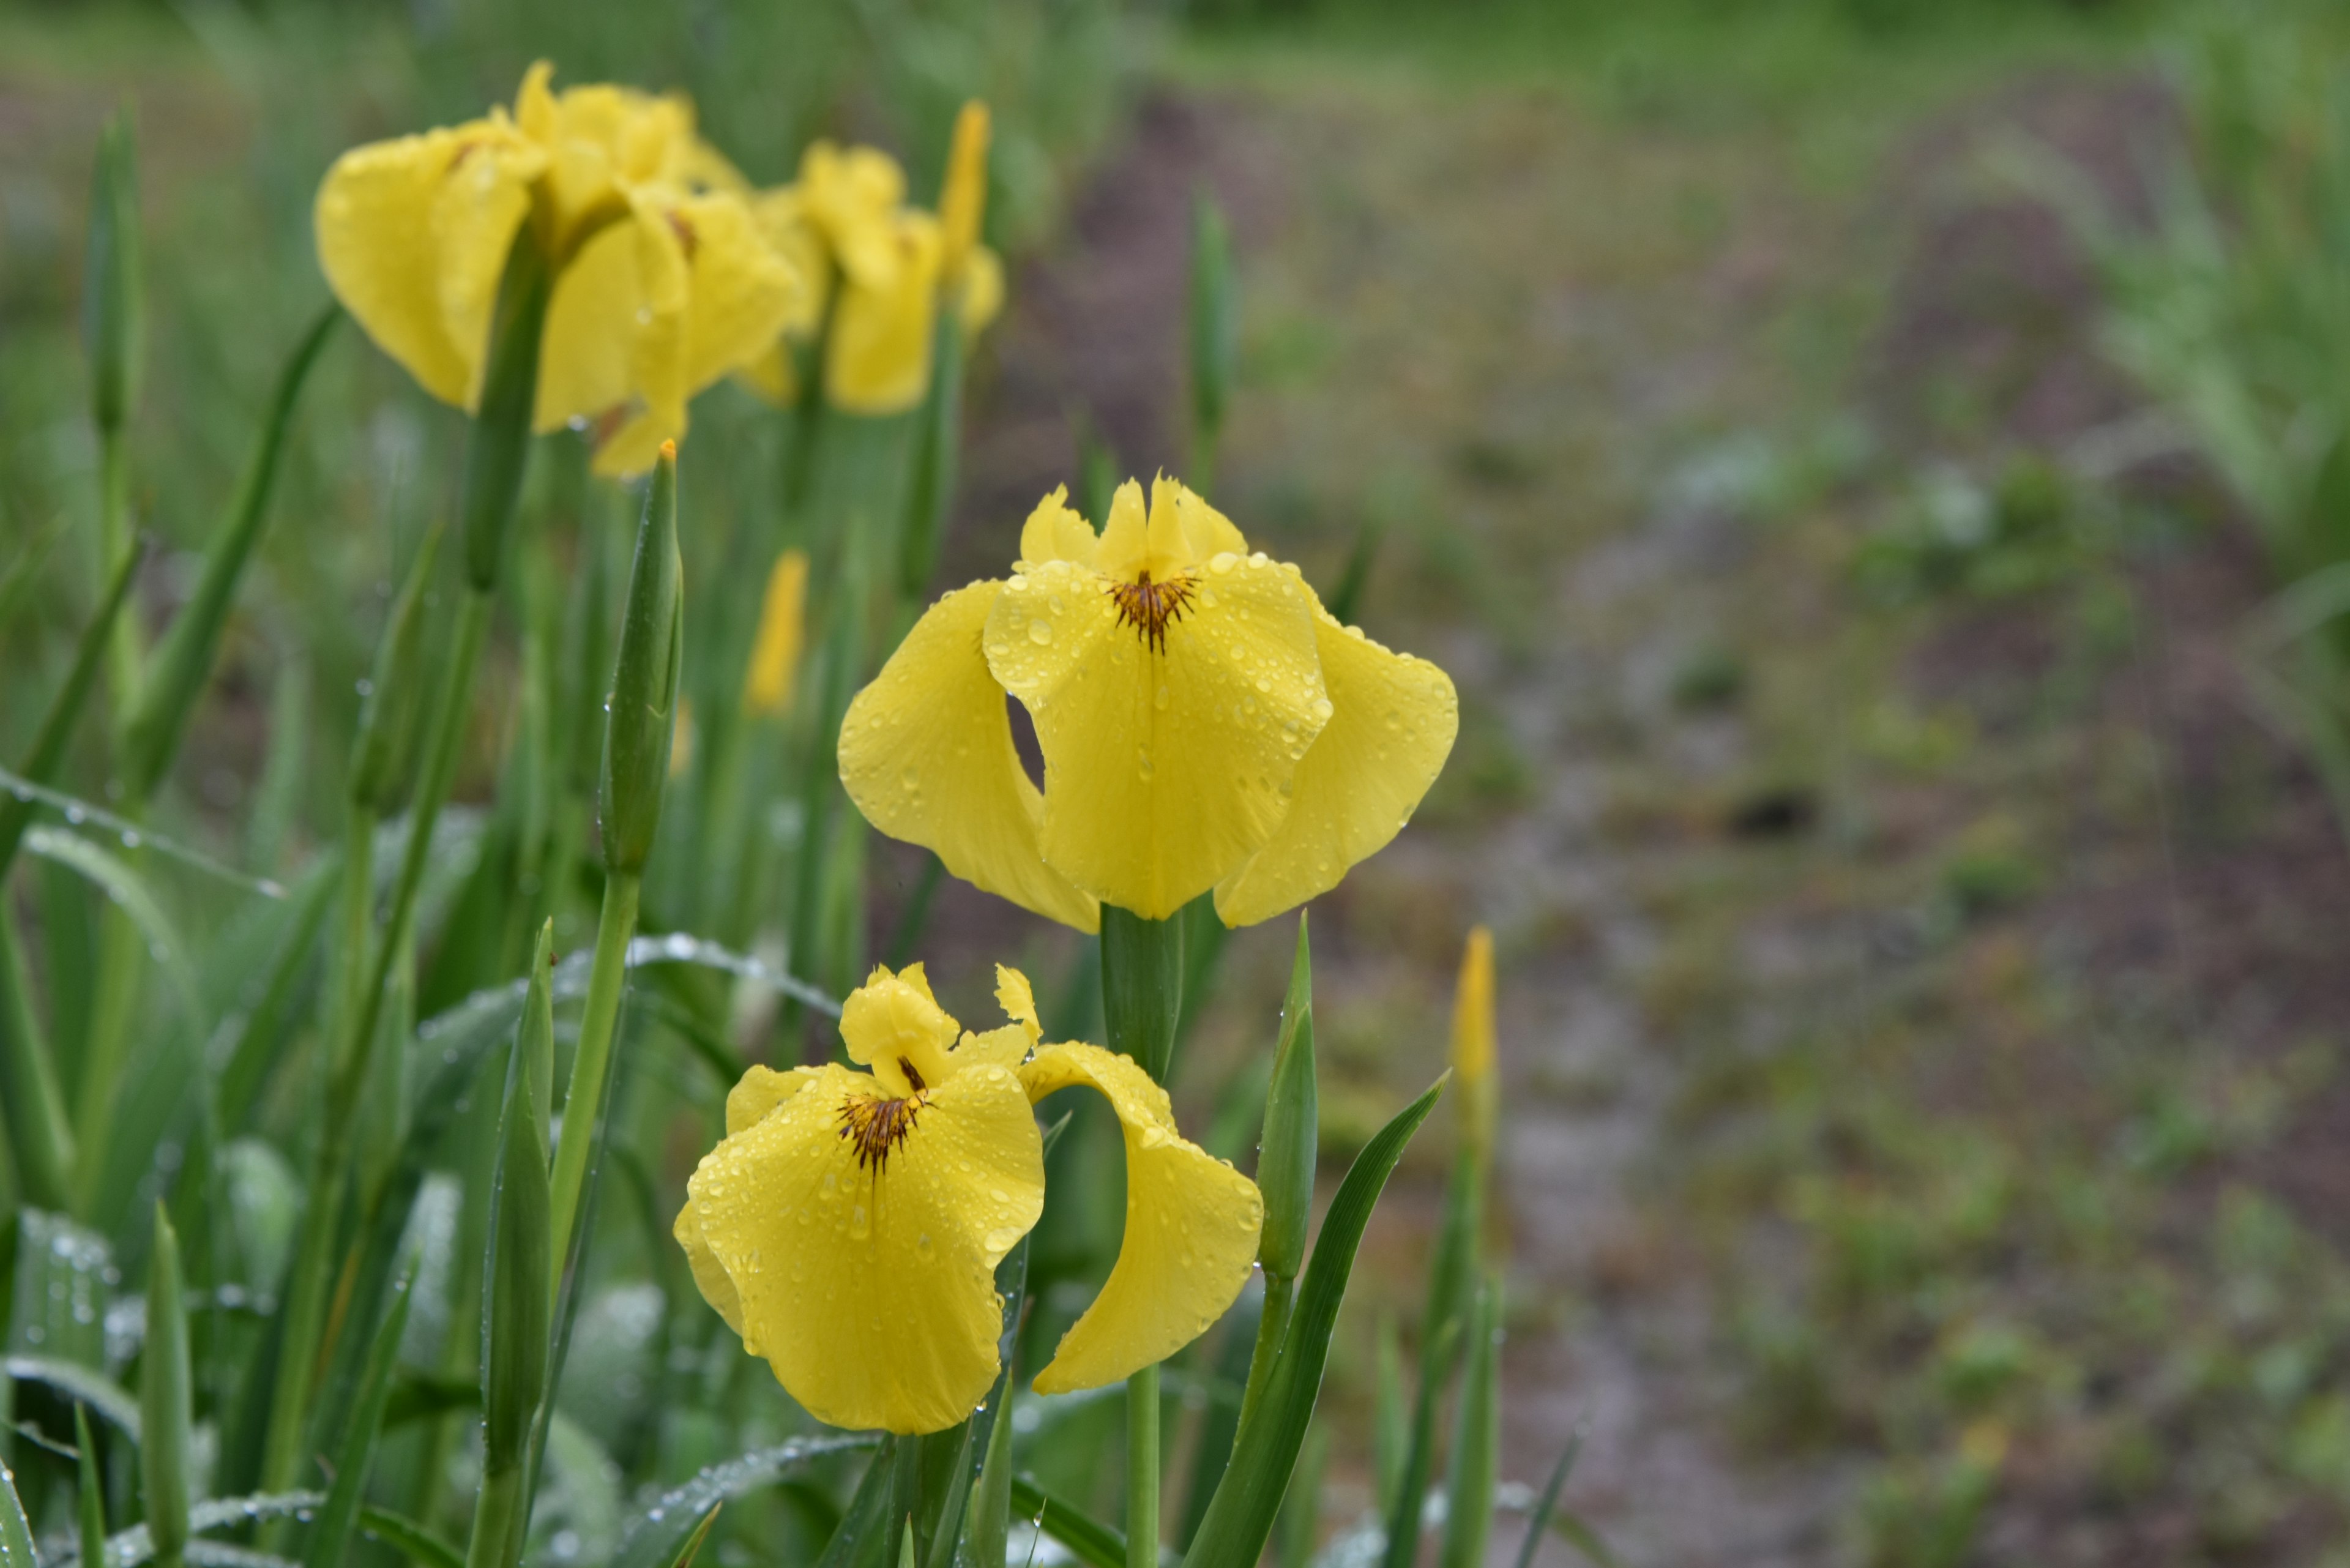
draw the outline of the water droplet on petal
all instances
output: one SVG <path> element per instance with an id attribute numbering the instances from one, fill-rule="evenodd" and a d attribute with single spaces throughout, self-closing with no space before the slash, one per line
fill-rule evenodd
<path id="1" fill-rule="evenodd" d="M 1029 639 L 1040 647 L 1049 645 L 1054 638 L 1051 623 L 1045 618 L 1039 618 L 1031 621 L 1028 628 Z"/>

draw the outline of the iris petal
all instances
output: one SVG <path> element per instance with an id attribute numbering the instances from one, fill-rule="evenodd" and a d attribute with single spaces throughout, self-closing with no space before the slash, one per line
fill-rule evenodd
<path id="1" fill-rule="evenodd" d="M 435 397 L 469 409 L 479 394 L 491 317 L 508 250 L 530 206 L 530 183 L 545 167 L 545 155 L 501 117 L 356 148 L 338 159 L 320 187 L 314 215 L 320 263 L 334 294 L 373 340 Z"/>
<path id="2" fill-rule="evenodd" d="M 1036 1392 L 1049 1394 L 1103 1386 L 1163 1359 L 1203 1333 L 1235 1301 L 1253 1267 L 1263 1220 L 1263 1199 L 1253 1180 L 1179 1136 L 1167 1095 L 1132 1059 L 1087 1044 L 1055 1044 L 1042 1049 L 1019 1075 L 1033 1100 L 1081 1083 L 1096 1088 L 1110 1101 L 1123 1126 L 1127 1162 L 1127 1201 L 1124 1235 L 1117 1262 L 1097 1298 L 1062 1339 L 1053 1359 L 1034 1379 Z"/>
<path id="3" fill-rule="evenodd" d="M 1158 919 L 1232 873 L 1273 836 L 1286 811 L 1294 774 L 1329 711 L 1315 654 L 1310 593 L 1293 567 L 1223 552 L 1178 584 L 1160 584 L 1162 616 L 1119 594 L 1131 581 L 1064 562 L 1046 562 L 1009 580 L 988 615 L 984 646 L 993 673 L 1032 713 L 1046 768 L 1041 851 L 1051 867 L 1099 899 Z M 1114 503 L 1112 524 L 1101 541 L 1104 566 L 1132 545 L 1131 508 Z"/>
<path id="4" fill-rule="evenodd" d="M 953 876 L 1031 910 L 1085 931 L 1098 929 L 1098 906 L 1045 862 L 1038 847 L 1044 805 L 1014 750 L 1004 695 L 990 672 L 980 639 L 1002 584 L 983 581 L 949 594 L 924 614 L 871 684 L 859 692 L 846 714 L 837 750 L 842 783 L 863 814 L 882 833 L 931 848 Z"/>
<path id="5" fill-rule="evenodd" d="M 1315 604 L 1315 645 L 1332 712 L 1297 769 L 1289 813 L 1268 843 L 1216 888 L 1216 909 L 1225 925 L 1238 927 L 1263 921 L 1335 887 L 1351 867 L 1384 847 L 1400 831 L 1443 767 L 1457 733 L 1458 713 L 1454 684 L 1441 670 L 1422 659 L 1392 651 L 1338 622 Z"/>
<path id="6" fill-rule="evenodd" d="M 689 1180 L 689 1211 L 677 1225 L 681 1242 L 697 1228 L 711 1262 L 735 1290 L 745 1349 L 768 1359 L 783 1386 L 816 1417 L 837 1427 L 920 1433 L 946 1429 L 970 1414 L 997 1376 L 1001 1307 L 993 1270 L 1042 1212 L 1042 1143 L 1019 1079 L 1003 1067 L 977 1064 L 955 1075 L 921 1102 L 911 1128 L 879 1169 L 859 1164 L 857 1144 L 840 1136 L 844 1107 L 873 1091 L 873 1079 L 833 1064 L 764 1119 L 713 1148 Z M 703 1289 L 723 1314 L 723 1293 Z"/>

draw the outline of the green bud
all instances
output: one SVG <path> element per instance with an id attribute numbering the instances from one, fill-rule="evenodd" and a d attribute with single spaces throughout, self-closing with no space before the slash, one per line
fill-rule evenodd
<path id="1" fill-rule="evenodd" d="M 408 782 L 423 711 L 426 683 L 423 653 L 424 602 L 442 532 L 438 524 L 428 532 L 390 607 L 378 644 L 368 688 L 363 696 L 350 763 L 350 798 L 383 815 L 396 811 Z"/>
<path id="2" fill-rule="evenodd" d="M 1256 1175 L 1265 1208 L 1259 1258 L 1269 1278 L 1293 1280 L 1302 1271 L 1310 1231 L 1318 1142 L 1318 1099 L 1312 1014 L 1312 986 L 1307 924 L 1301 912 L 1292 977 L 1284 1006 L 1278 1048 L 1269 1084 Z"/>
<path id="3" fill-rule="evenodd" d="M 139 401 L 144 358 L 145 313 L 137 185 L 135 130 L 127 104 L 110 116 L 101 130 L 93 173 L 84 277 L 83 332 L 92 373 L 93 417 L 101 430 L 119 431 L 130 422 Z"/>
<path id="4" fill-rule="evenodd" d="M 676 474 L 673 445 L 665 443 L 648 491 L 626 597 L 618 659 L 608 703 L 602 774 L 602 847 L 607 870 L 631 875 L 640 873 L 649 857 L 658 826 L 672 742 L 681 649 L 681 569 L 676 531 Z"/>
<path id="5" fill-rule="evenodd" d="M 147 1331 L 141 1356 L 141 1420 L 140 1455 L 146 1519 L 153 1545 L 152 1562 L 161 1568 L 181 1568 L 189 1537 L 190 1477 L 192 1409 L 189 1342 L 177 1237 L 161 1201 L 156 1204 L 147 1298 Z"/>
<path id="6" fill-rule="evenodd" d="M 509 1068 L 506 1097 L 502 1115 L 490 1256 L 492 1272 L 483 1369 L 484 1466 L 489 1469 L 516 1470 L 525 1463 L 529 1437 L 547 1380 L 550 1343 L 552 1254 L 546 1138 L 540 1115 L 548 1091 L 536 1084 L 532 1013 L 546 1009 L 542 981 L 525 1008 Z"/>

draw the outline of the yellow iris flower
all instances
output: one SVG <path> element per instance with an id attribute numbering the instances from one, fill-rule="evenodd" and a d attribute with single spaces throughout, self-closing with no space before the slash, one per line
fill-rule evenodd
<path id="1" fill-rule="evenodd" d="M 1155 483 L 1147 517 L 1139 483 L 1121 485 L 1099 537 L 1056 489 L 1027 519 L 1012 576 L 955 590 L 929 609 L 847 714 L 839 742 L 840 775 L 852 799 L 880 831 L 931 848 L 953 875 L 1043 915 L 1090 931 L 1104 903 L 1160 919 L 1212 888 L 1219 917 L 1231 927 L 1263 921 L 1326 891 L 1398 834 L 1441 769 L 1458 730 L 1454 685 L 1435 665 L 1385 648 L 1330 616 L 1295 566 L 1251 551 L 1238 528 L 1193 493 L 1163 477 Z M 1028 711 L 1044 756 L 1044 789 L 1033 784 L 1014 746 L 1005 693 Z"/>
<path id="2" fill-rule="evenodd" d="M 920 1434 L 952 1427 L 973 1410 L 997 1376 L 1002 1307 L 993 1272 L 1042 1213 L 1043 1144 L 1031 1105 L 1059 1089 L 1087 1084 L 1108 1098 L 1125 1127 L 1128 1197 L 1124 1242 L 1107 1282 L 1034 1382 L 1043 1394 L 1104 1386 L 1163 1359 L 1202 1332 L 1234 1301 L 1253 1266 L 1263 1208 L 1253 1182 L 1180 1137 L 1166 1096 L 1132 1060 L 1085 1044 L 1045 1044 L 1028 981 L 999 966 L 997 998 L 1014 1023 L 982 1034 L 966 1032 L 937 1005 L 919 963 L 895 974 L 881 967 L 844 1004 L 840 1031 L 858 1071 L 836 1064 L 779 1072 L 754 1066 L 728 1096 L 725 1138 L 699 1163 L 674 1228 L 702 1294 L 806 1410 L 834 1426 Z"/>
<path id="3" fill-rule="evenodd" d="M 317 193 L 314 221 L 322 267 L 336 296 L 370 337 L 436 398 L 471 410 L 481 395 L 491 319 L 509 249 L 526 222 L 554 275 L 542 345 L 533 426 L 541 432 L 582 421 L 598 431 L 597 470 L 620 475 L 650 468 L 662 442 L 685 433 L 687 400 L 714 380 L 754 361 L 806 307 L 806 280 L 760 227 L 743 178 L 697 136 L 686 102 L 601 84 L 553 92 L 551 67 L 540 61 L 525 75 L 514 111 L 350 150 L 335 161 Z"/>
<path id="4" fill-rule="evenodd" d="M 951 300 L 965 336 L 973 337 L 999 314 L 1004 295 L 1001 260 L 976 239 L 984 204 L 988 121 L 983 107 L 973 103 L 959 116 L 939 215 L 907 207 L 904 171 L 888 154 L 868 147 L 842 148 L 820 140 L 806 150 L 797 182 L 760 194 L 754 207 L 771 245 L 797 261 L 816 285 L 811 303 L 786 328 L 802 338 L 830 313 L 823 370 L 825 399 L 844 411 L 882 417 L 919 405 L 928 389 L 937 313 L 942 300 Z M 795 373 L 787 348 L 779 344 L 745 372 L 754 388 L 779 403 L 795 396 Z"/>

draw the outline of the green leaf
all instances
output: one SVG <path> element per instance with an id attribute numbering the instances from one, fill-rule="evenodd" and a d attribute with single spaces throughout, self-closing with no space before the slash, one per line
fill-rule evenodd
<path id="1" fill-rule="evenodd" d="M 77 1507 L 81 1562 L 91 1564 L 104 1564 L 106 1535 L 104 1483 L 99 1468 L 95 1441 L 85 1405 L 76 1404 L 75 1412 L 78 1481 Z"/>
<path id="2" fill-rule="evenodd" d="M 1025 1476 L 1014 1476 L 1012 1484 L 1012 1501 L 1017 1514 L 1028 1520 L 1090 1568 L 1127 1568 L 1127 1538 L 1120 1531 L 1046 1493 Z"/>
<path id="3" fill-rule="evenodd" d="M 690 1568 L 708 1537 L 722 1508 L 723 1503 L 712 1503 L 701 1519 L 691 1533 L 675 1556 L 671 1559 L 664 1568 Z"/>
<path id="4" fill-rule="evenodd" d="M 0 624 L 12 624 L 25 597 L 30 593 L 48 558 L 72 525 L 72 514 L 61 513 L 42 528 L 16 554 L 4 572 L 0 572 Z"/>
<path id="5" fill-rule="evenodd" d="M 66 1398 L 87 1406 L 136 1443 L 140 1440 L 142 1425 L 140 1403 L 133 1396 L 99 1372 L 74 1363 L 26 1355 L 14 1355 L 0 1363 L 0 1372 L 16 1381 L 41 1383 Z"/>
<path id="6" fill-rule="evenodd" d="M 1566 1540 L 1588 1559 L 1602 1568 L 1617 1568 L 1617 1560 L 1595 1530 L 1585 1521 L 1571 1511 L 1558 1511 L 1552 1519 L 1551 1527 L 1555 1533 Z"/>
<path id="7" fill-rule="evenodd" d="M 1454 1449 L 1447 1490 L 1447 1511 L 1440 1563 L 1443 1568 L 1482 1568 L 1492 1525 L 1499 1444 L 1498 1342 L 1500 1332 L 1501 1286 L 1498 1279 L 1489 1279 L 1478 1294 L 1455 1428 Z"/>
<path id="8" fill-rule="evenodd" d="M 1378 1133 L 1358 1156 L 1330 1206 L 1302 1283 L 1279 1363 L 1260 1406 L 1241 1430 L 1230 1466 L 1185 1560 L 1202 1568 L 1254 1563 L 1265 1547 L 1317 1400 L 1331 1337 L 1363 1231 L 1387 1179 L 1443 1090 L 1441 1078 Z"/>
<path id="9" fill-rule="evenodd" d="M 1367 521 L 1360 528 L 1336 590 L 1329 597 L 1326 607 L 1334 618 L 1346 624 L 1354 624 L 1383 539 L 1384 524 L 1377 520 Z"/>
<path id="10" fill-rule="evenodd" d="M 58 1214 L 28 1209 L 19 1211 L 10 1316 L 4 1348 L 12 1355 L 89 1368 L 104 1366 L 103 1320 L 112 1299 L 115 1267 L 105 1235 Z"/>
<path id="11" fill-rule="evenodd" d="M 189 1511 L 189 1528 L 193 1535 L 303 1512 L 318 1507 L 326 1499 L 314 1490 L 217 1499 L 197 1503 Z M 225 1568 L 299 1568 L 276 1557 L 223 1543 L 190 1539 L 184 1559 L 191 1565 L 221 1564 Z M 158 1556 L 147 1525 L 143 1523 L 115 1534 L 107 1543 L 106 1568 L 138 1568 Z"/>
<path id="12" fill-rule="evenodd" d="M 932 374 L 913 436 L 913 464 L 900 533 L 899 590 L 904 602 L 918 605 L 923 600 L 953 494 L 961 439 L 964 330 L 959 311 L 950 303 L 938 312 L 933 333 Z"/>
<path id="13" fill-rule="evenodd" d="M 1383 1515 L 1391 1508 L 1401 1486 L 1409 1442 L 1409 1431 L 1399 1330 L 1392 1314 L 1383 1312 L 1377 1321 L 1375 1346 L 1375 1393 L 1373 1424 L 1374 1492 L 1378 1511 Z"/>
<path id="14" fill-rule="evenodd" d="M 35 854 L 76 871 L 94 884 L 127 916 L 164 972 L 191 1027 L 201 1027 L 203 1013 L 196 974 L 180 933 L 146 879 L 125 860 L 90 840 L 68 831 L 44 826 L 30 830 L 26 845 Z"/>
<path id="15" fill-rule="evenodd" d="M 1211 452 L 1228 410 L 1237 358 L 1238 301 L 1229 226 L 1213 199 L 1203 189 L 1194 200 L 1190 296 L 1190 360 L 1194 473 L 1201 485 L 1212 485 Z"/>
<path id="16" fill-rule="evenodd" d="M 425 609 L 442 530 L 436 522 L 421 542 L 390 607 L 379 639 L 351 753 L 348 796 L 382 815 L 398 810 L 411 772 L 429 686 L 424 657 Z"/>
<path id="17" fill-rule="evenodd" d="M 386 1509 L 369 1505 L 360 1507 L 358 1522 L 360 1532 L 427 1568 L 463 1568 L 463 1557 L 457 1549 L 412 1519 Z"/>
<path id="18" fill-rule="evenodd" d="M 1565 1484 L 1579 1455 L 1582 1438 L 1579 1431 L 1566 1445 L 1529 1515 L 1528 1526 L 1516 1560 L 1516 1568 L 1533 1568 L 1544 1531 L 1550 1523 Z"/>
<path id="19" fill-rule="evenodd" d="M 13 1474 L 4 1462 L 0 1462 L 0 1568 L 39 1568 L 29 1525 L 15 1486 Z"/>
<path id="20" fill-rule="evenodd" d="M 113 631 L 146 550 L 143 540 L 127 551 L 98 607 L 81 633 L 68 674 L 46 710 L 18 775 L 35 784 L 52 784 L 96 678 L 103 666 Z M 28 790 L 0 796 L 0 877 L 9 869 L 38 801 Z"/>
<path id="21" fill-rule="evenodd" d="M 509 1085 L 501 1123 L 489 1262 L 488 1334 L 484 1368 L 484 1463 L 493 1468 L 523 1463 L 532 1426 L 546 1386 L 550 1342 L 552 1264 L 545 1134 L 536 1110 L 541 1093 L 530 1081 L 534 1075 L 528 1048 L 518 1042 L 509 1074 Z M 532 1030 L 526 1015 L 523 1033 Z"/>
<path id="22" fill-rule="evenodd" d="M 119 763 L 126 796 L 134 803 L 148 800 L 168 769 L 209 674 L 241 578 L 264 526 L 288 429 L 304 382 L 342 311 L 329 304 L 303 336 L 281 370 L 258 437 L 224 523 L 213 539 L 195 589 L 165 634 L 126 722 Z"/>
<path id="23" fill-rule="evenodd" d="M 553 280 L 537 244 L 526 232 L 510 247 L 499 289 L 488 364 L 463 462 L 458 515 L 467 584 L 476 597 L 494 595 L 499 580 L 529 454 L 542 331 Z"/>
<path id="24" fill-rule="evenodd" d="M 1329 1446 L 1327 1430 L 1320 1426 L 1312 1428 L 1284 1499 L 1278 1522 L 1277 1568 L 1309 1568 L 1318 1539 L 1322 1512 L 1322 1492 Z"/>
<path id="25" fill-rule="evenodd" d="M 335 1568 L 344 1561 L 365 1494 L 395 1366 L 411 1304 L 412 1268 L 393 1282 L 393 1303 L 379 1324 L 336 1459 L 333 1486 L 312 1530 L 304 1560 L 308 1568 Z"/>
<path id="26" fill-rule="evenodd" d="M 889 1538 L 889 1501 L 897 1438 L 885 1441 L 868 1468 L 839 1523 L 816 1563 L 816 1568 L 858 1568 L 879 1560 Z"/>
<path id="27" fill-rule="evenodd" d="M 220 1126 L 231 1132 L 243 1127 L 263 1085 L 298 1022 L 299 1002 L 326 916 L 339 884 L 339 856 L 335 854 L 311 870 L 301 884 L 255 998 L 225 1017 L 208 1054 L 216 1072 L 215 1100 Z"/>
<path id="28" fill-rule="evenodd" d="M 1439 1368 L 1447 1367 L 1461 1336 L 1461 1321 L 1455 1317 L 1430 1328 L 1420 1380 L 1415 1395 L 1409 1441 L 1388 1505 L 1383 1561 L 1387 1568 L 1409 1568 L 1417 1561 L 1425 1501 L 1434 1461 L 1436 1411 L 1444 1379 Z"/>
<path id="29" fill-rule="evenodd" d="M 1007 1376 L 1000 1379 L 982 1467 L 967 1511 L 962 1554 L 963 1568 L 1005 1568 L 1012 1482 L 1012 1437 L 1014 1425 L 1006 1407 L 1013 1395 Z"/>
<path id="30" fill-rule="evenodd" d="M 13 1159 L 16 1190 L 23 1199 L 43 1210 L 58 1210 L 71 1206 L 74 1137 L 54 1069 L 54 1060 L 33 1004 L 31 985 L 15 929 L 15 911 L 0 898 L 0 1124 L 5 1124 L 7 1149 Z"/>
<path id="31" fill-rule="evenodd" d="M 141 1463 L 142 1501 L 158 1564 L 172 1568 L 183 1561 L 189 1534 L 192 1431 L 192 1387 L 178 1238 L 161 1202 L 156 1204 L 147 1297 L 147 1331 L 140 1359 Z"/>

